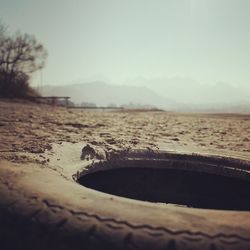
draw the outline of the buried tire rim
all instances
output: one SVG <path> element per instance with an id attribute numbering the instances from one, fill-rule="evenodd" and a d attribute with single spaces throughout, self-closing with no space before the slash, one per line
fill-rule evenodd
<path id="1" fill-rule="evenodd" d="M 250 225 L 249 198 L 246 191 L 250 188 L 248 170 L 250 166 L 249 162 L 231 158 L 167 153 L 163 152 L 159 153 L 139 151 L 113 155 L 107 160 L 99 160 L 89 161 L 85 168 L 79 171 L 74 177 L 82 186 L 64 178 L 53 171 L 31 167 L 21 171 L 15 166 L 1 167 L 1 198 L 1 223 L 5 229 L 0 230 L 5 237 L 0 239 L 0 243 L 4 246 L 13 244 L 16 248 L 18 240 L 28 249 L 34 246 L 36 241 L 42 241 L 38 249 L 101 249 L 249 249 Z M 4 180 L 3 176 L 8 176 L 8 183 L 12 183 L 10 189 Z"/>
<path id="2" fill-rule="evenodd" d="M 99 171 L 91 172 L 86 172 L 77 180 L 81 185 L 103 192 L 123 197 L 139 200 L 160 203 L 173 204 L 189 207 L 200 208 L 247 211 L 250 211 L 250 197 L 249 193 L 250 187 L 250 174 L 228 166 L 220 165 L 211 165 L 211 162 L 196 162 L 191 160 L 172 160 L 154 159 L 145 161 L 144 159 L 132 160 L 127 159 L 121 162 L 117 161 L 110 167 L 104 170 L 101 166 Z"/>

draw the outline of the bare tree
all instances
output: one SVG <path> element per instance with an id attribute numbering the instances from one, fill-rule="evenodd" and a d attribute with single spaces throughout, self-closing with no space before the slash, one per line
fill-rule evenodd
<path id="1" fill-rule="evenodd" d="M 4 72 L 9 74 L 18 73 L 23 73 L 30 74 L 37 70 L 43 68 L 47 54 L 47 53 L 43 46 L 37 42 L 35 38 L 27 34 L 21 35 L 23 34 L 18 33 L 13 37 L 9 37 L 2 39 L 1 43 L 0 58 L 0 70 Z"/>
<path id="2" fill-rule="evenodd" d="M 44 67 L 45 61 L 47 56 L 47 52 L 42 44 L 38 43 L 34 36 L 26 34 L 22 34 L 19 32 L 15 33 L 12 37 L 7 35 L 5 26 L 0 25 L 0 69 L 1 81 L 0 83 L 2 91 L 11 90 L 10 85 L 18 85 L 18 82 L 23 81 L 28 81 L 31 74 L 36 71 Z"/>

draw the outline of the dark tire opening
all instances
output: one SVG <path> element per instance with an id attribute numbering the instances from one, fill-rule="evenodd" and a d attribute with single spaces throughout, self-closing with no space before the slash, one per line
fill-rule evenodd
<path id="1" fill-rule="evenodd" d="M 158 168 L 129 167 L 127 168 L 114 168 L 107 170 L 95 172 L 81 176 L 78 181 L 83 186 L 107 193 L 128 198 L 145 201 L 177 204 L 197 208 L 232 210 L 250 210 L 250 181 L 241 178 L 201 172 L 180 169 Z"/>

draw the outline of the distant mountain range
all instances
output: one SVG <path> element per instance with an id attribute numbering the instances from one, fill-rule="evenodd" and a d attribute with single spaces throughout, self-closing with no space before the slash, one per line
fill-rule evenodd
<path id="1" fill-rule="evenodd" d="M 94 103 L 98 106 L 110 106 L 117 105 L 117 106 L 130 104 L 137 105 L 142 105 L 150 107 L 168 108 L 172 108 L 176 106 L 176 102 L 167 98 L 163 97 L 146 87 L 139 86 L 139 87 L 122 85 L 113 85 L 102 82 L 92 82 L 90 83 L 76 84 L 61 86 L 44 86 L 41 92 L 42 95 L 47 96 L 51 95 L 60 96 L 71 96 L 71 101 L 76 104 L 87 103 Z"/>
<path id="2" fill-rule="evenodd" d="M 223 83 L 219 83 L 215 85 L 208 85 L 204 86 L 194 81 L 187 80 L 187 79 L 176 78 L 171 80 L 153 80 L 142 83 L 138 83 L 137 87 L 135 83 L 128 85 L 114 85 L 103 82 L 93 82 L 60 86 L 44 86 L 40 93 L 45 96 L 70 96 L 73 103 L 80 105 L 83 103 L 93 103 L 99 106 L 115 106 L 128 105 L 163 108 L 163 109 L 175 111 L 209 112 L 244 113 L 250 113 L 250 93 L 242 89 Z"/>
<path id="3" fill-rule="evenodd" d="M 148 80 L 141 78 L 128 82 L 129 85 L 147 86 L 150 89 L 161 95 L 172 99 L 179 103 L 182 103 L 188 105 L 214 106 L 215 108 L 217 105 L 228 106 L 235 105 L 250 104 L 250 88 L 239 86 L 237 87 L 225 82 L 218 82 L 215 84 L 203 84 L 190 78 L 180 77 L 174 77 L 170 78 L 157 78 Z"/>

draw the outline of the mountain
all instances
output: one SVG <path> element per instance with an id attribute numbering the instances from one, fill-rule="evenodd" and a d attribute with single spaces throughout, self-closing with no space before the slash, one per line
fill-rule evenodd
<path id="1" fill-rule="evenodd" d="M 94 103 L 98 106 L 121 105 L 126 105 L 132 103 L 136 105 L 143 105 L 161 108 L 172 108 L 176 106 L 176 102 L 158 94 L 146 87 L 140 86 L 113 85 L 102 82 L 92 82 L 88 83 L 76 84 L 61 86 L 44 86 L 41 92 L 42 95 L 47 96 L 71 96 L 71 101 L 77 104 L 86 103 Z"/>
<path id="2" fill-rule="evenodd" d="M 226 83 L 218 83 L 214 85 L 203 85 L 191 79 L 179 78 L 174 78 L 170 79 L 160 79 L 138 81 L 133 83 L 131 82 L 126 85 L 114 85 L 103 82 L 94 82 L 57 86 L 44 86 L 42 90 L 41 94 L 45 96 L 70 96 L 73 103 L 80 105 L 84 103 L 89 105 L 94 103 L 98 106 L 125 106 L 127 105 L 137 107 L 152 107 L 161 108 L 167 110 L 185 112 L 228 113 L 250 113 L 250 92 L 240 88 L 238 88 Z"/>
<path id="3" fill-rule="evenodd" d="M 236 106 L 241 105 L 246 103 L 250 104 L 250 91 L 242 87 L 237 87 L 227 83 L 221 82 L 214 84 L 202 84 L 190 78 L 178 77 L 171 78 L 157 78 L 148 80 L 141 78 L 136 79 L 127 84 L 132 85 L 146 86 L 150 89 L 163 96 L 174 99 L 177 103 L 182 103 L 189 106 L 204 106 L 212 108 L 216 108 L 218 106 Z"/>

